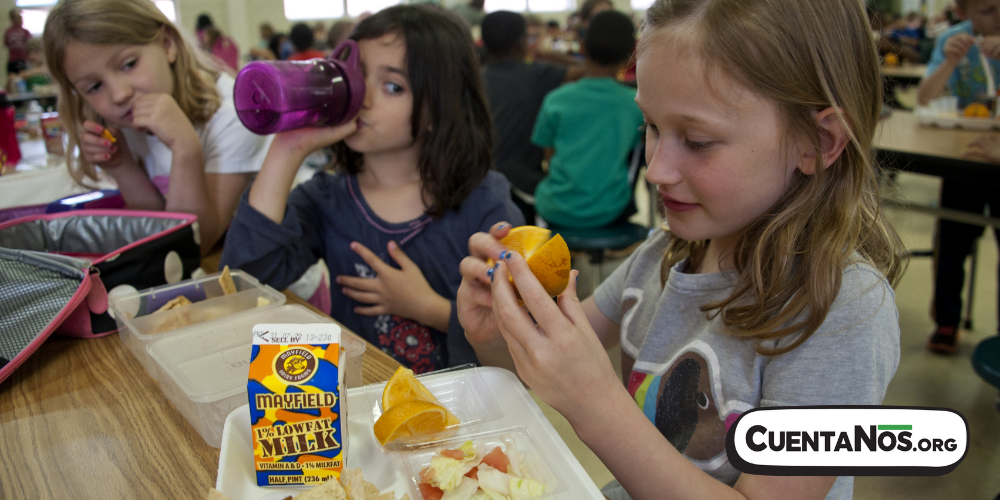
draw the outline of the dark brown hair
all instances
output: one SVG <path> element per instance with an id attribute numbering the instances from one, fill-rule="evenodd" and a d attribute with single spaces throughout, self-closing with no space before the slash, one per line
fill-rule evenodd
<path id="1" fill-rule="evenodd" d="M 413 137 L 425 140 L 417 164 L 424 191 L 432 201 L 426 210 L 429 215 L 439 217 L 449 210 L 458 208 L 486 176 L 492 165 L 492 125 L 482 86 L 477 54 L 469 30 L 459 18 L 433 5 L 420 4 L 395 6 L 385 9 L 365 19 L 358 24 L 350 38 L 356 41 L 376 38 L 393 33 L 403 37 L 406 45 L 407 72 L 413 95 L 411 126 Z M 341 141 L 335 145 L 336 167 L 351 174 L 358 174 L 363 168 L 363 154 L 352 151 Z"/>

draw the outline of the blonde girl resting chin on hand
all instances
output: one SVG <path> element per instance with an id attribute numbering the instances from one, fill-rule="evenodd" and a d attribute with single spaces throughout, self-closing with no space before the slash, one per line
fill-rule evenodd
<path id="1" fill-rule="evenodd" d="M 669 229 L 656 232 L 585 301 L 577 299 L 574 279 L 556 303 L 548 299 L 519 254 L 508 254 L 499 242 L 507 226 L 471 237 L 458 299 L 459 318 L 482 363 L 509 367 L 573 425 L 575 431 L 617 478 L 602 490 L 610 499 L 851 498 L 853 477 L 773 477 L 742 474 L 728 462 L 725 432 L 740 414 L 754 407 L 813 405 L 879 405 L 899 361 L 899 327 L 892 286 L 900 277 L 902 244 L 880 210 L 871 144 L 881 104 L 880 70 L 860 2 L 760 0 L 659 0 L 649 9 L 637 57 L 638 102 L 646 121 L 648 181 L 658 187 Z M 604 349 L 620 343 L 624 380 L 618 380 Z M 520 308 L 507 276 L 512 276 L 527 308 Z M 484 261 L 501 257 L 495 270 Z"/>
<path id="2" fill-rule="evenodd" d="M 59 111 L 69 135 L 69 151 L 80 151 L 68 161 L 71 173 L 78 183 L 97 179 L 97 166 L 115 181 L 130 209 L 188 212 L 198 216 L 202 253 L 209 251 L 225 232 L 239 199 L 263 161 L 271 136 L 257 136 L 245 128 L 236 116 L 232 95 L 234 79 L 213 66 L 199 51 L 193 49 L 174 26 L 152 2 L 131 0 L 63 0 L 49 13 L 43 36 L 46 58 L 53 76 L 60 86 Z"/>

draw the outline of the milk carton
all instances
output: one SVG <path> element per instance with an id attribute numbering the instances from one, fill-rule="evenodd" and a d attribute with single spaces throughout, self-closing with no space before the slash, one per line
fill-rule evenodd
<path id="1" fill-rule="evenodd" d="M 249 407 L 257 486 L 317 484 L 331 477 L 339 477 L 344 466 L 347 444 L 345 365 L 345 355 L 341 345 L 341 330 L 337 324 L 256 324 L 253 329 L 253 341 L 248 380 Z"/>

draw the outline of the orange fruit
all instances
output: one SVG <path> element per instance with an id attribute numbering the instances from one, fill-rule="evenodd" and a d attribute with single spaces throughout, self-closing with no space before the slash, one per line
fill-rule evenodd
<path id="1" fill-rule="evenodd" d="M 447 411 L 442 406 L 422 400 L 411 400 L 401 402 L 392 407 L 379 418 L 374 425 L 374 434 L 382 446 L 389 442 L 417 435 L 442 431 L 447 427 Z"/>
<path id="2" fill-rule="evenodd" d="M 964 116 L 969 117 L 987 118 L 990 117 L 990 112 L 989 108 L 985 105 L 981 103 L 976 102 L 968 105 L 964 110 Z"/>
<path id="3" fill-rule="evenodd" d="M 439 404 L 435 397 L 415 378 L 413 371 L 400 366 L 387 383 L 383 391 L 382 398 L 382 407 L 383 413 L 400 402 L 414 400 L 421 400 L 434 403 Z"/>
<path id="4" fill-rule="evenodd" d="M 571 258 L 568 247 L 560 235 L 550 238 L 551 231 L 534 226 L 521 226 L 511 230 L 501 241 L 504 246 L 522 255 L 533 273 L 550 297 L 555 297 L 564 291 L 568 284 L 571 268 Z"/>

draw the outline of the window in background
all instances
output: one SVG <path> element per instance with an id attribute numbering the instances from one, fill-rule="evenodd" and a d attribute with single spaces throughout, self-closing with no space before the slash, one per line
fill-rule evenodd
<path id="1" fill-rule="evenodd" d="M 502 10 L 516 12 L 524 12 L 527 8 L 527 0 L 485 0 L 484 9 L 487 13 Z"/>
<path id="2" fill-rule="evenodd" d="M 48 13 L 48 9 L 34 9 L 24 8 L 21 12 L 23 22 L 22 26 L 35 36 L 40 36 L 43 32 Z"/>
<path id="3" fill-rule="evenodd" d="M 404 2 L 401 0 L 346 0 L 347 6 L 347 12 L 349 16 L 356 17 L 366 12 L 373 13 L 388 7 L 398 5 Z"/>
<path id="4" fill-rule="evenodd" d="M 649 8 L 653 2 L 653 0 L 630 0 L 630 4 L 633 11 L 643 11 Z"/>
<path id="5" fill-rule="evenodd" d="M 164 13 L 164 14 L 171 22 L 176 23 L 176 12 L 175 5 L 173 0 L 154 0 L 154 3 L 159 10 Z"/>
<path id="6" fill-rule="evenodd" d="M 325 19 L 336 18 L 344 17 L 344 6 L 342 1 L 324 1 L 318 2 L 314 0 L 283 0 L 285 17 L 289 20 Z"/>
<path id="7" fill-rule="evenodd" d="M 570 0 L 528 0 L 528 6 L 531 12 L 560 12 L 573 10 L 574 6 Z"/>

